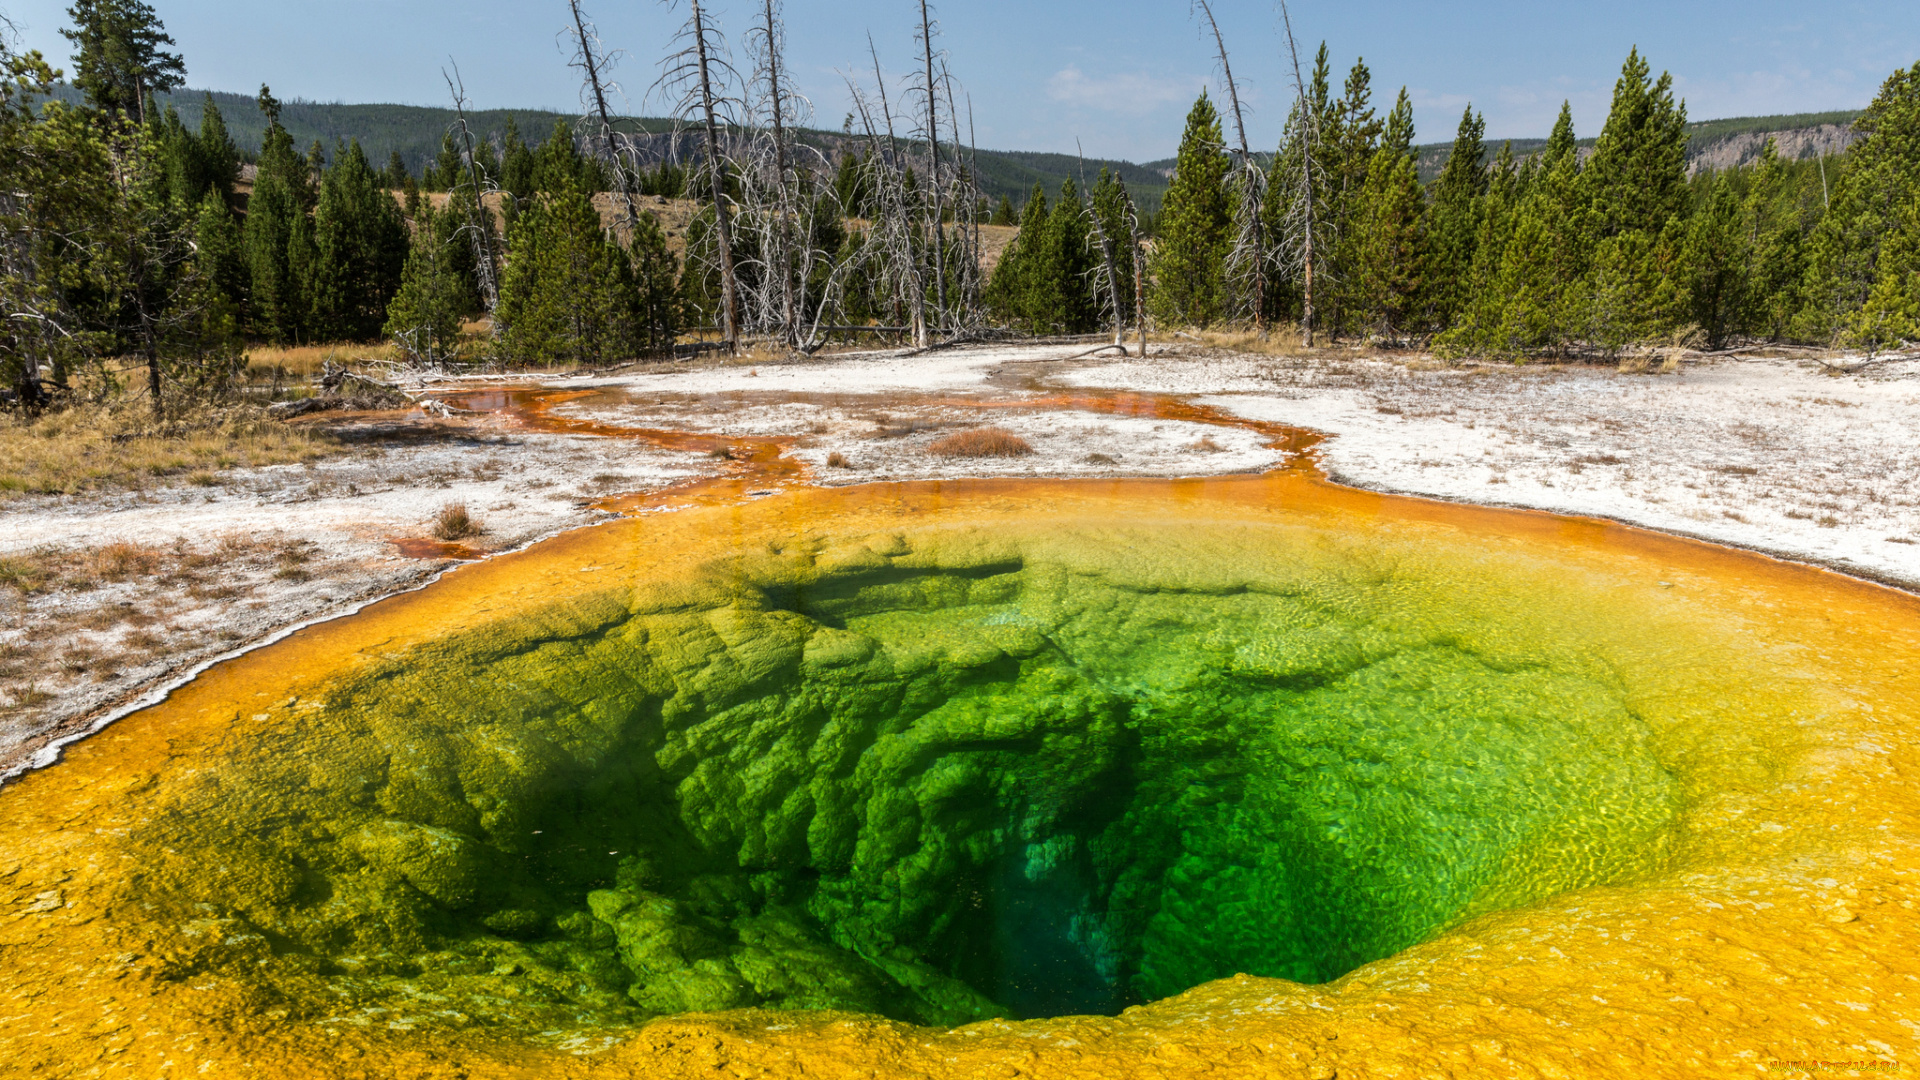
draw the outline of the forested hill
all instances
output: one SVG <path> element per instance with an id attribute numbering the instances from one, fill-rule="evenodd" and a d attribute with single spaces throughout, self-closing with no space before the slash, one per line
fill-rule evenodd
<path id="1" fill-rule="evenodd" d="M 321 103 L 296 100 L 282 102 L 281 121 L 301 149 L 317 140 L 330 152 L 336 143 L 356 138 L 377 168 L 395 151 L 416 175 L 435 157 L 456 116 L 451 109 L 402 105 Z M 1016 206 L 1023 204 L 1038 182 L 1052 199 L 1067 178 L 1079 179 L 1083 164 L 1073 155 L 982 150 L 976 152 L 981 187 L 991 200 L 1009 197 Z M 467 118 L 477 137 L 499 142 L 511 115 L 523 140 L 542 141 L 557 122 L 572 123 L 579 116 L 538 109 L 470 111 Z M 211 95 L 237 145 L 249 160 L 258 151 L 267 125 L 252 96 L 216 91 Z M 1119 172 L 1144 210 L 1157 211 L 1168 179 L 1155 170 L 1122 161 L 1089 159 L 1083 165 L 1089 185 L 1103 165 Z M 197 129 L 206 91 L 184 90 L 160 97 L 161 106 L 174 105 L 188 129 Z M 802 130 L 801 138 L 835 155 L 855 142 L 840 132 Z M 664 136 L 675 127 L 668 119 L 627 120 L 635 128 Z M 57 86 L 55 96 L 78 103 L 82 96 L 70 86 Z"/>
<path id="2" fill-rule="evenodd" d="M 1843 152 L 1855 139 L 1850 125 L 1860 114 L 1859 110 L 1709 120 L 1689 123 L 1688 161 L 1690 170 L 1724 169 L 1757 161 L 1768 136 L 1774 137 L 1779 154 L 1795 161 Z M 1434 180 L 1452 153 L 1451 139 L 1416 146 L 1419 175 L 1423 183 Z M 1518 159 L 1540 151 L 1548 144 L 1546 138 L 1511 139 L 1512 151 Z M 1139 166 L 1164 177 L 1170 176 L 1176 161 L 1170 158 Z M 1495 155 L 1506 140 L 1486 139 L 1488 156 Z M 1597 139 L 1590 137 L 1577 142 L 1581 148 L 1591 150 Z"/>
<path id="3" fill-rule="evenodd" d="M 1777 151 L 1784 157 L 1797 160 L 1841 153 L 1855 140 L 1850 124 L 1861 114 L 1859 110 L 1721 119 L 1688 123 L 1687 155 L 1690 171 L 1725 169 L 1757 161 L 1768 136 L 1775 138 Z M 1452 152 L 1450 140 L 1417 146 L 1419 174 L 1424 183 L 1436 178 Z M 1517 158 L 1544 150 L 1547 139 L 1512 139 L 1512 149 Z M 1504 140 L 1487 139 L 1488 154 L 1497 154 Z M 1579 139 L 1580 148 L 1592 149 L 1596 138 Z"/>

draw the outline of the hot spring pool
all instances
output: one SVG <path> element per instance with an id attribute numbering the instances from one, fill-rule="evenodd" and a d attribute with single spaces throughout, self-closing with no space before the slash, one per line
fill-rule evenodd
<path id="1" fill-rule="evenodd" d="M 1210 482 L 980 483 L 814 491 L 621 521 L 494 561 L 225 665 L 5 792 L 0 859 L 17 915 L 3 932 L 16 998 L 11 1044 L 50 1062 L 96 1051 L 106 1072 L 179 1059 L 326 1076 L 344 1060 L 372 1075 L 699 1071 L 661 1043 L 698 1030 L 725 1060 L 823 1074 L 809 1053 L 849 1067 L 906 1070 L 899 1040 L 966 1070 L 1071 1044 L 1111 1070 L 1154 1045 L 1248 1047 L 1277 1070 L 1327 1068 L 1374 1024 L 1363 1062 L 1451 1031 L 1512 1044 L 1480 1028 L 1532 1017 L 1682 1014 L 1617 1036 L 1645 1051 L 1723 1022 L 1700 987 L 1764 1012 L 1767 981 L 1888 966 L 1913 917 L 1889 874 L 1912 844 L 1913 793 L 1892 782 L 1912 758 L 1915 604 L 1836 577 L 1603 525 L 1342 493 L 1296 476 Z M 1585 1045 L 1544 1024 L 1539 1048 Z M 1870 1007 L 1834 1017 L 1882 1031 Z"/>

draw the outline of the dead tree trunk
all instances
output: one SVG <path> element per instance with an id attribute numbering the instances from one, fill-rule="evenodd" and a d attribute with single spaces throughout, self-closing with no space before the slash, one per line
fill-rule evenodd
<path id="1" fill-rule="evenodd" d="M 473 192 L 473 201 L 468 213 L 468 227 L 476 255 L 476 276 L 486 310 L 491 318 L 497 308 L 499 299 L 496 255 L 492 225 L 484 200 L 485 193 L 478 167 L 475 143 L 464 113 L 465 103 L 464 86 L 455 64 L 453 75 L 443 73 L 453 97 L 456 113 L 456 125 L 460 132 Z M 492 332 L 497 336 L 500 328 L 495 321 Z"/>
<path id="2" fill-rule="evenodd" d="M 906 198 L 904 171 L 882 70 L 870 38 L 870 48 L 886 133 L 885 168 L 875 188 L 885 196 L 890 223 L 889 250 L 896 267 L 896 279 L 911 316 L 916 348 L 925 348 L 930 344 L 926 312 L 926 290 L 913 245 L 919 232 Z"/>
<path id="3" fill-rule="evenodd" d="M 1266 288 L 1265 277 L 1266 258 L 1262 214 L 1264 199 L 1264 176 L 1251 155 L 1245 132 L 1243 113 L 1222 33 L 1211 10 L 1209 0 L 1194 0 L 1196 7 L 1204 16 L 1213 35 L 1234 121 L 1237 144 L 1233 177 L 1238 196 L 1235 207 L 1236 241 L 1229 254 L 1229 268 L 1244 267 L 1252 275 L 1250 307 L 1257 331 L 1263 335 L 1266 331 L 1264 304 Z"/>
<path id="4" fill-rule="evenodd" d="M 928 144 L 928 170 L 925 182 L 932 199 L 932 209 L 935 300 L 935 315 L 944 330 L 946 313 L 944 252 L 945 242 L 939 156 L 939 131 L 937 119 L 938 93 L 935 82 L 932 43 L 933 28 L 930 20 L 927 0 L 920 0 L 920 37 L 923 48 L 927 122 L 926 133 Z"/>
<path id="5" fill-rule="evenodd" d="M 1144 251 L 1140 235 L 1138 217 L 1129 199 L 1129 223 L 1133 256 L 1135 313 L 1140 357 L 1144 359 L 1147 354 L 1147 323 L 1144 302 Z"/>
<path id="6" fill-rule="evenodd" d="M 1113 309 L 1114 327 L 1114 345 L 1123 349 L 1125 312 L 1118 289 L 1118 278 L 1113 244 L 1102 220 L 1099 207 L 1086 183 L 1083 151 L 1080 155 L 1079 171 L 1082 189 L 1089 191 L 1089 201 L 1087 211 L 1094 227 L 1094 236 L 1101 249 L 1108 297 Z"/>
<path id="7" fill-rule="evenodd" d="M 575 27 L 578 56 L 577 62 L 583 69 L 586 85 L 602 145 L 614 170 L 615 193 L 620 202 L 622 231 L 630 242 L 637 228 L 637 210 L 631 174 L 621 154 L 609 109 L 602 74 L 603 62 L 593 49 L 598 35 L 588 22 L 581 9 L 579 0 L 568 0 Z"/>
<path id="8" fill-rule="evenodd" d="M 726 171 L 724 158 L 720 152 L 715 104 L 711 75 L 712 59 L 709 54 L 703 15 L 698 0 L 689 0 L 695 32 L 695 47 L 698 58 L 700 92 L 706 137 L 706 151 L 711 193 L 715 214 L 717 255 L 722 277 L 722 325 L 724 342 L 730 352 L 738 352 L 739 344 L 737 286 L 731 248 L 731 232 L 725 190 Z"/>
<path id="9" fill-rule="evenodd" d="M 1296 129 L 1292 134 L 1300 161 L 1299 186 L 1288 212 L 1289 224 L 1300 231 L 1301 239 L 1303 286 L 1303 343 L 1310 348 L 1314 343 L 1314 295 L 1316 219 L 1316 200 L 1313 177 L 1314 157 L 1318 135 L 1317 119 L 1311 107 L 1301 75 L 1296 39 L 1291 27 L 1290 13 L 1284 0 L 1279 0 L 1296 90 Z"/>
<path id="10" fill-rule="evenodd" d="M 799 345 L 799 314 L 796 302 L 790 238 L 795 213 L 789 181 L 790 164 L 784 124 L 784 89 L 780 74 L 781 40 L 774 0 L 764 0 L 764 28 L 768 68 L 768 90 L 775 157 L 776 206 L 773 226 L 774 248 L 768 253 L 770 269 L 778 273 L 781 293 L 783 338 L 789 349 Z"/>

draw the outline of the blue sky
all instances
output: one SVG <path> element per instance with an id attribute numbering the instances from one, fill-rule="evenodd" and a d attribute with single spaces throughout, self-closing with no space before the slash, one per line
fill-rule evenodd
<path id="1" fill-rule="evenodd" d="M 1658 70 L 1672 70 L 1693 119 L 1862 107 L 1893 68 L 1920 61 L 1920 11 L 1911 0 L 1702 2 L 1633 0 L 1587 3 L 1297 0 L 1292 17 L 1308 50 L 1325 38 L 1340 76 L 1359 54 L 1367 59 L 1383 109 L 1403 84 L 1414 97 L 1420 141 L 1448 139 L 1468 102 L 1485 112 L 1492 137 L 1545 136 L 1563 99 L 1571 101 L 1580 134 L 1597 133 L 1622 59 L 1637 43 Z M 308 0 L 151 0 L 184 52 L 192 86 L 250 92 L 267 81 L 282 98 L 442 104 L 446 97 L 438 71 L 450 55 L 459 61 L 471 97 L 480 107 L 577 107 L 577 87 L 558 37 L 568 17 L 560 0 Z M 1218 76 L 1185 0 L 947 0 L 934 6 L 954 72 L 971 94 L 981 146 L 1071 152 L 1078 138 L 1089 154 L 1145 160 L 1171 155 L 1194 94 Z M 914 0 L 787 0 L 790 66 L 816 105 L 816 123 L 837 128 L 848 106 L 842 71 L 868 70 L 864 36 L 870 31 L 890 73 L 903 73 L 913 56 Z M 1269 0 L 1215 0 L 1237 76 L 1252 108 L 1249 137 L 1259 147 L 1276 142 L 1290 91 L 1276 6 Z M 643 99 L 669 37 L 686 12 L 651 0 L 588 0 L 606 43 L 627 53 L 619 72 L 637 111 L 659 112 Z M 24 44 L 65 63 L 65 0 L 0 0 L 0 10 L 21 26 Z M 754 8 L 742 0 L 707 0 L 736 42 Z"/>

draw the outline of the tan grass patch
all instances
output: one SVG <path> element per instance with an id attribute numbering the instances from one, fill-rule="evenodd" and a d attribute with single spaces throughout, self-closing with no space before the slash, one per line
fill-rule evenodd
<path id="1" fill-rule="evenodd" d="M 1185 332 L 1188 337 L 1194 338 L 1207 345 L 1231 351 L 1272 356 L 1296 356 L 1304 351 L 1303 337 L 1297 327 L 1288 325 L 1272 328 L 1264 335 L 1248 329 L 1210 329 Z"/>
<path id="2" fill-rule="evenodd" d="M 463 502 L 448 502 L 442 506 L 436 515 L 433 525 L 433 536 L 444 541 L 454 541 L 472 536 L 482 531 L 480 523 L 470 515 L 467 504 Z"/>
<path id="3" fill-rule="evenodd" d="M 95 549 L 87 555 L 81 571 L 95 579 L 110 582 L 121 582 L 131 577 L 151 575 L 159 566 L 163 555 L 161 551 L 128 541 L 117 541 Z"/>
<path id="4" fill-rule="evenodd" d="M 932 443 L 928 449 L 934 456 L 956 458 L 1014 457 L 1034 454 L 1033 446 L 1017 435 L 1000 427 L 986 427 L 962 431 Z"/>
<path id="5" fill-rule="evenodd" d="M 830 452 L 826 462 L 827 466 L 831 468 L 844 469 L 852 468 L 851 462 L 844 454 L 838 451 Z"/>
<path id="6" fill-rule="evenodd" d="M 89 490 L 136 490 L 185 482 L 212 487 L 220 470 L 314 461 L 340 451 L 339 442 L 323 432 L 281 424 L 254 407 L 196 408 L 159 420 L 143 407 L 130 405 L 86 405 L 29 418 L 15 416 L 0 419 L 0 498 L 25 494 L 72 494 Z"/>

